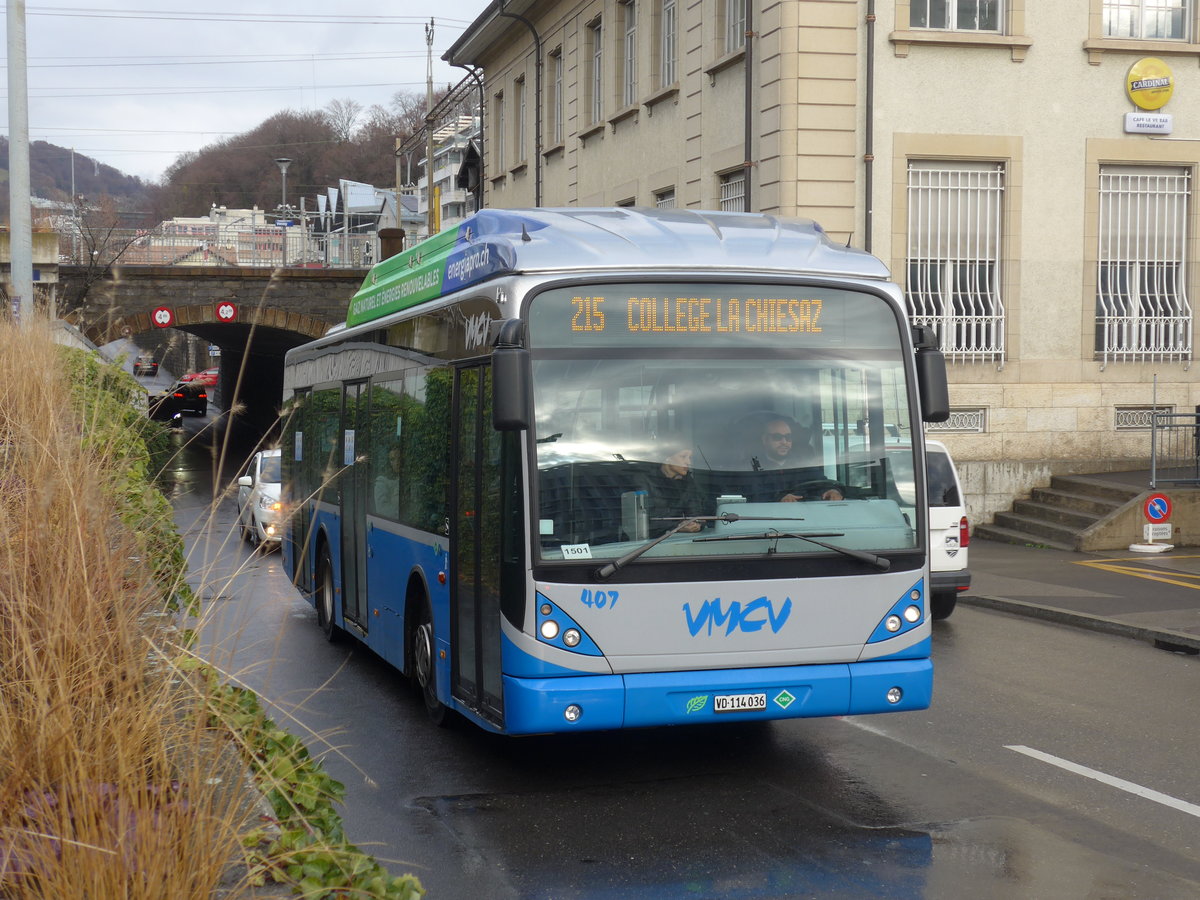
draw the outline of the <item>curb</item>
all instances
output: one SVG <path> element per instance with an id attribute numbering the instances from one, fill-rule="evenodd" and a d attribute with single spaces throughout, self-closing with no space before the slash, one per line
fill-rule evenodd
<path id="1" fill-rule="evenodd" d="M 1190 654 L 1200 654 L 1200 635 L 1166 629 L 1134 625 L 1120 620 L 1005 598 L 975 595 L 959 596 L 959 603 L 999 611 L 1116 636 L 1130 638 L 1150 643 L 1159 649 Z"/>

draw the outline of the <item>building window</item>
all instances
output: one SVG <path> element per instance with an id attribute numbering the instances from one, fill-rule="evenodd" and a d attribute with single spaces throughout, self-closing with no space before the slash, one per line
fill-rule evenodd
<path id="1" fill-rule="evenodd" d="M 906 291 L 914 324 L 932 325 L 940 339 L 942 350 L 950 360 L 962 362 L 1004 360 L 1004 311 L 1001 283 L 1004 183 L 1005 172 L 1002 164 L 959 161 L 913 161 L 908 166 L 907 281 Z"/>
<path id="2" fill-rule="evenodd" d="M 623 49 L 621 62 L 622 106 L 632 106 L 637 100 L 637 10 L 635 0 L 625 0 L 619 7 L 623 17 Z"/>
<path id="3" fill-rule="evenodd" d="M 1104 34 L 1109 37 L 1151 40 L 1188 40 L 1189 9 L 1186 0 L 1105 0 L 1103 7 Z"/>
<path id="4" fill-rule="evenodd" d="M 1096 357 L 1102 361 L 1191 360 L 1192 315 L 1185 284 L 1190 185 L 1190 171 L 1175 167 L 1102 166 L 1100 172 L 1096 314 Z"/>
<path id="5" fill-rule="evenodd" d="M 720 177 L 720 210 L 725 211 L 741 212 L 745 211 L 745 173 L 742 168 L 733 172 L 725 174 Z"/>
<path id="6" fill-rule="evenodd" d="M 675 190 L 674 187 L 655 192 L 655 206 L 660 209 L 671 208 L 675 208 L 676 204 L 675 199 Z"/>
<path id="7" fill-rule="evenodd" d="M 1002 17 L 1001 0 L 911 0 L 910 11 L 910 26 L 915 29 L 1000 32 Z"/>
<path id="8" fill-rule="evenodd" d="M 587 26 L 586 40 L 590 70 L 587 74 L 588 98 L 591 115 L 591 123 L 595 124 L 603 121 L 604 106 L 603 101 L 603 35 L 602 20 L 597 18 Z"/>
<path id="9" fill-rule="evenodd" d="M 495 170 L 498 174 L 503 171 L 506 165 L 506 136 L 505 132 L 506 124 L 505 100 L 503 92 L 494 95 L 493 108 L 493 118 L 495 123 L 495 133 L 494 138 Z"/>
<path id="10" fill-rule="evenodd" d="M 662 0 L 661 12 L 658 24 L 659 31 L 658 38 L 660 88 L 665 88 L 675 83 L 677 79 L 676 40 L 677 25 L 676 16 L 676 0 Z"/>
<path id="11" fill-rule="evenodd" d="M 725 52 L 730 53 L 741 49 L 745 46 L 746 38 L 746 0 L 724 0 L 725 22 Z"/>
<path id="12" fill-rule="evenodd" d="M 555 49 L 551 55 L 551 93 L 549 99 L 549 121 L 553 144 L 558 145 L 563 143 L 564 133 L 563 60 L 561 47 Z"/>
<path id="13" fill-rule="evenodd" d="M 515 150 L 516 162 L 521 163 L 527 159 L 526 112 L 526 88 L 525 77 L 515 80 L 514 87 L 516 95 L 515 100 Z"/>

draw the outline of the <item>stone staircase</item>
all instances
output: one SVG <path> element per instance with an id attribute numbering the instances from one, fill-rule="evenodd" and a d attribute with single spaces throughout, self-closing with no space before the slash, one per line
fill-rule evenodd
<path id="1" fill-rule="evenodd" d="M 1053 476 L 1049 487 L 1033 489 L 1031 499 L 1015 501 L 1011 512 L 997 513 L 992 524 L 975 526 L 973 537 L 1024 545 L 1032 545 L 1070 551 L 1079 551 L 1081 535 L 1088 529 L 1115 513 L 1144 490 L 1136 487 L 1090 476 Z"/>

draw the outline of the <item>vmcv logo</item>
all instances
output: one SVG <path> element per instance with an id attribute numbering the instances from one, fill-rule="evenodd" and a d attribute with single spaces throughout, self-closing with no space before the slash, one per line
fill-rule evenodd
<path id="1" fill-rule="evenodd" d="M 759 631 L 765 626 L 770 626 L 772 633 L 778 633 L 790 616 L 792 605 L 791 599 L 787 597 L 777 611 L 773 603 L 765 595 L 744 605 L 739 601 L 733 601 L 726 606 L 719 597 L 704 602 L 693 615 L 691 603 L 684 603 L 683 609 L 690 633 L 694 637 L 704 630 L 711 636 L 715 629 L 720 630 L 723 626 L 725 637 L 736 631 L 750 633 Z"/>

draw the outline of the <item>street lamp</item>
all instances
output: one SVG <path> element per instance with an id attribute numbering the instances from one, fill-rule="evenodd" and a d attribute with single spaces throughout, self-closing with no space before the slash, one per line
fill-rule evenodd
<path id="1" fill-rule="evenodd" d="M 281 179 L 282 183 L 281 190 L 281 203 L 280 205 L 281 211 L 286 211 L 287 206 L 286 201 L 286 173 L 289 166 L 293 160 L 289 158 L 276 158 L 274 161 L 278 166 L 281 173 Z"/>

